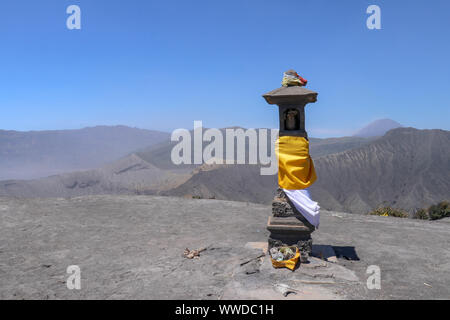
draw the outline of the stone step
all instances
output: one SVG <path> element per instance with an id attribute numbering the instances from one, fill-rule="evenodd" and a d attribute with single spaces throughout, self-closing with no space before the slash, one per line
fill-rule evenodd
<path id="1" fill-rule="evenodd" d="M 298 218 L 294 216 L 284 217 L 277 217 L 271 216 L 269 220 L 271 224 L 280 225 L 280 224 L 285 225 L 299 225 L 304 226 L 305 224 Z"/>
<path id="2" fill-rule="evenodd" d="M 267 230 L 274 232 L 286 231 L 287 232 L 309 232 L 309 234 L 312 230 L 305 225 L 305 224 L 295 217 L 276 217 L 270 216 L 268 222 L 267 226 Z"/>

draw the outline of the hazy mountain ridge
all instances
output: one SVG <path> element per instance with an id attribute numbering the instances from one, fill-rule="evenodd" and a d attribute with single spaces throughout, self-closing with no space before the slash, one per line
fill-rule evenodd
<path id="1" fill-rule="evenodd" d="M 325 138 L 321 139 L 317 138 L 309 138 L 310 146 L 310 153 L 313 158 L 316 158 L 321 156 L 325 156 L 330 154 L 337 153 L 349 150 L 363 146 L 378 138 L 378 137 L 363 138 L 361 137 L 343 137 L 339 138 Z"/>
<path id="2" fill-rule="evenodd" d="M 427 206 L 450 198 L 450 132 L 442 130 L 420 130 L 412 128 L 398 128 L 390 131 L 381 138 L 369 138 L 351 137 L 324 139 L 310 138 L 310 147 L 315 163 L 318 179 L 311 189 L 312 196 L 324 209 L 363 213 L 381 204 L 408 209 Z M 96 194 L 158 194 L 172 196 L 209 198 L 264 203 L 268 204 L 273 198 L 277 184 L 277 175 L 269 176 L 260 176 L 260 165 L 187 165 L 179 167 L 172 164 L 170 158 L 172 148 L 177 142 L 165 141 L 122 158 L 98 169 L 70 173 L 29 181 L 8 180 L 0 182 L 0 196 L 31 197 L 67 197 Z"/>
<path id="3" fill-rule="evenodd" d="M 354 137 L 342 137 L 338 138 L 309 138 L 310 144 L 310 153 L 312 157 L 317 157 L 348 150 L 362 146 L 377 138 L 375 137 L 368 138 Z M 138 151 L 136 153 L 139 157 L 161 169 L 194 169 L 200 165 L 188 164 L 174 165 L 170 159 L 172 148 L 179 142 L 173 141 L 165 141 Z M 268 135 L 266 143 L 268 150 L 270 149 L 270 138 Z M 246 157 L 248 160 L 248 142 L 246 139 Z M 193 145 L 192 143 L 191 154 L 191 161 L 193 164 Z M 203 142 L 203 148 L 210 143 L 211 142 Z M 236 161 L 236 146 L 235 144 L 234 158 Z M 220 129 L 225 138 L 225 129 Z M 255 129 L 258 134 L 260 129 Z M 193 134 L 191 130 L 191 136 Z"/>
<path id="4" fill-rule="evenodd" d="M 93 170 L 72 172 L 29 181 L 23 180 L 12 180 L 0 181 L 0 196 L 29 197 L 29 198 L 44 197 L 70 197 L 86 195 L 103 194 L 155 194 L 164 189 L 177 186 L 179 181 L 183 181 L 189 177 L 185 175 L 172 173 L 171 171 L 162 170 L 143 160 L 134 154 L 130 155 L 112 163 L 106 165 L 101 168 Z"/>
<path id="5" fill-rule="evenodd" d="M 179 142 L 171 142 L 168 137 L 162 142 L 140 149 L 134 153 L 96 169 L 71 172 L 27 181 L 21 180 L 10 180 L 0 181 L 0 196 L 31 197 L 68 197 L 95 194 L 157 194 L 183 196 L 187 197 L 196 196 L 200 197 L 268 203 L 276 186 L 276 176 L 260 176 L 260 166 L 254 165 L 209 166 L 205 165 L 174 165 L 171 160 L 171 149 Z M 322 155 L 353 148 L 369 142 L 371 140 L 355 137 L 322 139 L 311 138 L 311 153 Z M 266 140 L 269 147 L 270 138 Z M 204 147 L 209 142 L 203 142 Z M 245 149 L 248 150 L 248 142 Z"/>
<path id="6" fill-rule="evenodd" d="M 337 154 L 333 154 L 320 158 L 315 161 L 318 179 L 311 189 L 313 196 L 320 201 L 321 206 L 326 209 L 332 207 L 336 210 L 355 212 L 364 212 L 379 205 L 384 204 L 411 210 L 415 208 L 427 206 L 450 198 L 450 132 L 442 130 L 420 130 L 412 128 L 398 128 L 390 131 L 383 137 L 365 146 Z"/>
<path id="7" fill-rule="evenodd" d="M 360 147 L 315 158 L 314 162 L 318 177 L 317 181 L 311 188 L 312 197 L 320 203 L 321 207 L 328 210 L 346 211 L 356 213 L 364 213 L 382 204 L 410 210 L 450 199 L 450 148 L 444 148 L 450 145 L 450 132 L 442 130 L 420 130 L 412 128 L 398 128 L 390 131 L 384 136 Z M 165 195 L 186 196 L 267 203 L 272 200 L 277 184 L 277 176 L 261 176 L 259 170 L 260 166 L 226 166 L 208 171 L 200 170 L 184 183 L 176 188 L 164 192 Z"/>
<path id="8" fill-rule="evenodd" d="M 11 179 L 30 179 L 48 176 L 65 172 L 95 168 L 124 156 L 140 148 L 146 147 L 169 139 L 169 133 L 119 126 L 98 126 L 75 130 L 32 131 L 26 132 L 0 130 L 0 180 Z"/>

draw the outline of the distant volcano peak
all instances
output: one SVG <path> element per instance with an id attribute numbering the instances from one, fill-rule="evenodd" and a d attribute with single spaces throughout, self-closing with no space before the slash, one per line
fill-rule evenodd
<path id="1" fill-rule="evenodd" d="M 372 122 L 366 126 L 356 132 L 353 136 L 362 137 L 369 137 L 382 136 L 388 131 L 392 129 L 398 128 L 403 126 L 401 124 L 391 119 L 385 118 L 383 119 L 379 119 Z"/>

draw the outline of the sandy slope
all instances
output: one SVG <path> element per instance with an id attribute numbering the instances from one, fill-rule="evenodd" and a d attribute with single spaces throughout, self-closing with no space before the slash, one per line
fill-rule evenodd
<path id="1" fill-rule="evenodd" d="M 298 295 L 290 295 L 286 298 L 316 298 L 347 299 L 362 298 L 389 299 L 450 298 L 450 254 L 449 249 L 450 229 L 449 220 L 434 222 L 384 217 L 371 217 L 323 211 L 320 229 L 313 234 L 314 243 L 354 248 L 361 261 L 348 261 L 342 258 L 337 265 L 316 259 L 310 266 L 303 265 L 293 273 L 286 270 L 274 270 L 266 259 L 239 266 L 249 258 L 256 257 L 261 253 L 245 247 L 248 242 L 262 242 L 267 240 L 265 225 L 271 209 L 267 206 L 237 202 L 149 196 L 107 196 L 71 198 L 33 199 L 0 198 L 0 298 L 5 299 L 84 299 L 88 298 L 101 299 L 154 299 L 285 298 L 274 289 L 274 284 L 286 283 L 300 291 Z M 382 290 L 367 290 L 366 285 L 366 267 L 377 264 L 381 268 Z M 66 287 L 66 268 L 70 265 L 81 266 L 82 289 L 70 291 Z M 182 258 L 181 254 L 186 247 L 192 248 L 209 247 L 199 259 L 189 260 Z"/>

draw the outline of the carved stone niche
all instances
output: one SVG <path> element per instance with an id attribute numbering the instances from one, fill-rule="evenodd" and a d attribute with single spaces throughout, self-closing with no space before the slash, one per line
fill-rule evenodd
<path id="1" fill-rule="evenodd" d="M 317 102 L 317 93 L 302 87 L 296 86 L 292 86 L 290 87 L 281 87 L 263 95 L 268 104 L 277 104 L 279 108 L 279 136 L 299 136 L 307 138 L 307 134 L 305 128 L 305 106 L 309 103 Z"/>
<path id="2" fill-rule="evenodd" d="M 279 109 L 280 129 L 279 135 L 282 136 L 286 135 L 289 136 L 296 136 L 307 137 L 307 134 L 305 130 L 305 123 L 304 106 L 300 105 L 279 105 Z"/>

